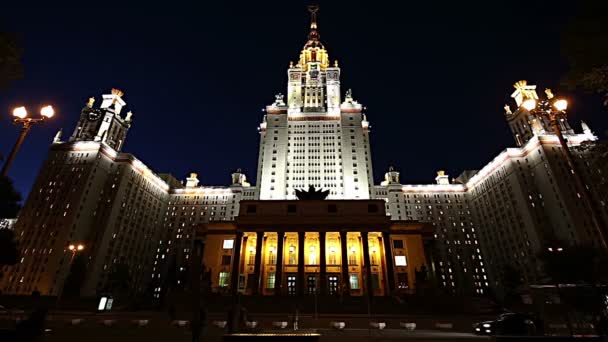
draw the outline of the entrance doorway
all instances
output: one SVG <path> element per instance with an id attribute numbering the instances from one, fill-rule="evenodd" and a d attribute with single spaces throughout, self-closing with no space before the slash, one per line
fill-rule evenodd
<path id="1" fill-rule="evenodd" d="M 316 294 L 317 290 L 317 277 L 314 275 L 309 275 L 307 278 L 307 293 L 310 294 Z"/>
<path id="2" fill-rule="evenodd" d="M 328 278 L 328 291 L 329 295 L 333 295 L 337 294 L 338 288 L 338 276 L 334 275 L 329 275 Z"/>
<path id="3" fill-rule="evenodd" d="M 294 275 L 288 275 L 287 278 L 287 283 L 288 295 L 296 295 L 297 288 L 295 287 L 297 286 L 296 281 L 296 276 Z"/>

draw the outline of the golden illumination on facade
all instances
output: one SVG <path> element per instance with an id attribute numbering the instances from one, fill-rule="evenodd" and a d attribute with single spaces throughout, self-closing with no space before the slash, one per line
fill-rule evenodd
<path id="1" fill-rule="evenodd" d="M 328 201 L 252 201 L 240 205 L 258 205 L 255 213 L 242 210 L 235 222 L 209 223 L 202 230 L 206 243 L 202 261 L 212 269 L 212 288 L 218 291 L 229 291 L 233 294 L 241 293 L 247 295 L 309 295 L 313 294 L 336 295 L 340 294 L 386 296 L 396 291 L 413 291 L 416 287 L 415 271 L 427 265 L 423 239 L 432 237 L 432 229 L 421 223 L 392 223 L 383 210 L 369 210 L 368 205 L 384 209 L 384 202 L 376 200 L 364 201 L 334 201 L 338 211 L 344 214 L 335 222 L 335 216 L 315 216 L 313 221 L 306 215 L 316 215 L 320 209 L 327 210 Z M 294 211 L 298 214 L 288 214 L 286 203 L 293 203 L 303 209 Z M 229 249 L 218 248 L 224 240 L 234 240 Z M 365 223 L 357 223 L 360 215 Z"/>

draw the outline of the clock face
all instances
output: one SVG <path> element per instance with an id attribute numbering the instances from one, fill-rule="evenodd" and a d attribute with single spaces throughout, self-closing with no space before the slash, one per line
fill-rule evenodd
<path id="1" fill-rule="evenodd" d="M 90 121 L 94 121 L 98 120 L 101 116 L 101 115 L 98 111 L 92 110 L 94 111 L 90 111 L 87 115 L 87 119 Z"/>
<path id="2" fill-rule="evenodd" d="M 319 71 L 317 70 L 312 70 L 310 73 L 310 77 L 313 78 L 317 78 L 319 73 Z"/>

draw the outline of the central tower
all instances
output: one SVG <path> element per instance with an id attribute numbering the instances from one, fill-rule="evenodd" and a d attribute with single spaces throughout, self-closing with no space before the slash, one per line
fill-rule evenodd
<path id="1" fill-rule="evenodd" d="M 261 135 L 257 175 L 260 200 L 279 199 L 295 199 L 295 189 L 306 189 L 311 185 L 318 189 L 330 190 L 328 199 L 369 199 L 373 177 L 372 173 L 369 140 L 369 124 L 363 111 L 363 106 L 354 100 L 350 90 L 346 91 L 345 99 L 341 103 L 340 76 L 340 69 L 336 60 L 331 67 L 328 53 L 321 41 L 317 26 L 318 6 L 309 6 L 311 21 L 308 39 L 301 52 L 297 64 L 291 62 L 288 71 L 287 104 L 282 94 L 277 95 L 274 103 L 266 107 L 266 114 L 259 128 Z"/>

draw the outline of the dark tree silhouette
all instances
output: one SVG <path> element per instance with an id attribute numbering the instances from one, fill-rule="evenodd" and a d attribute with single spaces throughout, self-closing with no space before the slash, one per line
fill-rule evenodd
<path id="1" fill-rule="evenodd" d="M 608 2 L 593 0 L 581 0 L 577 2 L 578 8 L 577 12 L 562 34 L 562 52 L 568 61 L 570 68 L 564 78 L 564 82 L 571 87 L 581 87 L 587 90 L 600 93 L 605 96 L 604 104 L 608 106 L 608 46 L 606 42 L 608 38 Z"/>
<path id="2" fill-rule="evenodd" d="M 12 265 L 16 264 L 18 260 L 20 255 L 13 231 L 8 229 L 0 229 L 0 267 L 7 265 Z"/>
<path id="3" fill-rule="evenodd" d="M 4 90 L 8 89 L 13 81 L 21 79 L 23 76 L 23 66 L 21 61 L 22 55 L 22 49 L 20 48 L 19 41 L 15 35 L 5 32 L 0 32 L 0 90 Z"/>
<path id="4" fill-rule="evenodd" d="M 510 264 L 507 264 L 503 266 L 501 275 L 502 285 L 504 292 L 504 303 L 512 303 L 518 301 L 517 297 L 521 294 L 522 288 L 524 284 L 524 279 L 523 275 L 521 271 Z"/>
<path id="5" fill-rule="evenodd" d="M 551 247 L 552 251 L 546 249 L 540 254 L 540 258 L 543 263 L 547 282 L 551 284 L 559 283 L 560 284 L 592 284 L 601 281 L 607 280 L 607 272 L 606 268 L 608 260 L 605 254 L 600 250 L 592 246 L 582 245 L 569 246 L 565 244 L 554 244 L 562 247 Z"/>
<path id="6" fill-rule="evenodd" d="M 131 287 L 131 278 L 129 268 L 127 264 L 122 261 L 114 264 L 110 273 L 108 277 L 107 285 L 107 289 L 112 295 L 117 297 L 126 296 L 130 295 Z"/>
<path id="7" fill-rule="evenodd" d="M 63 297 L 76 297 L 80 296 L 80 290 L 84 282 L 86 274 L 86 256 L 81 253 L 77 253 L 74 257 L 71 264 L 69 273 L 66 279 L 63 291 Z"/>
<path id="8" fill-rule="evenodd" d="M 20 206 L 21 196 L 14 187 L 12 181 L 7 177 L 0 175 L 0 219 L 5 218 L 15 218 L 20 210 Z"/>

